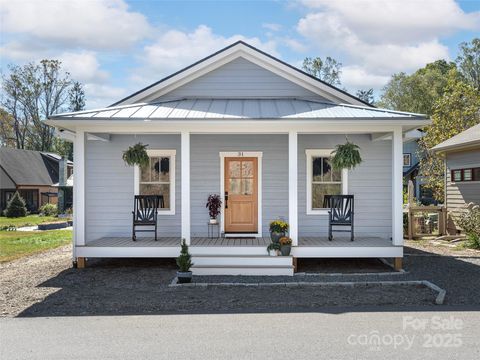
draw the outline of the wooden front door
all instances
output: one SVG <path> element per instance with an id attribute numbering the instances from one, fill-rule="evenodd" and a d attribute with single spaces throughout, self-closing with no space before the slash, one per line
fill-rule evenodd
<path id="1" fill-rule="evenodd" d="M 255 157 L 229 157 L 225 159 L 225 173 L 224 177 L 225 181 L 225 233 L 256 233 L 258 230 L 258 159 Z"/>

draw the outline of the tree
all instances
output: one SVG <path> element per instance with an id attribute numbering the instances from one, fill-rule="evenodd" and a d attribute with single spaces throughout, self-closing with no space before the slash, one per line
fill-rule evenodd
<path id="1" fill-rule="evenodd" d="M 356 92 L 356 96 L 363 101 L 369 104 L 374 104 L 374 97 L 373 92 L 374 92 L 373 88 L 371 88 L 367 90 L 359 90 Z"/>
<path id="2" fill-rule="evenodd" d="M 74 81 L 72 86 L 69 91 L 69 103 L 70 105 L 69 110 L 72 111 L 79 111 L 84 110 L 85 106 L 85 94 L 83 89 L 83 85 L 79 82 L 78 81 Z"/>
<path id="3" fill-rule="evenodd" d="M 16 147 L 15 125 L 13 116 L 12 116 L 7 112 L 3 109 L 0 108 L 0 146 L 4 146 L 14 148 Z"/>
<path id="4" fill-rule="evenodd" d="M 20 196 L 18 192 L 15 192 L 15 193 L 10 200 L 7 205 L 5 212 L 5 216 L 10 218 L 23 217 L 27 215 L 27 212 L 25 200 Z"/>
<path id="5" fill-rule="evenodd" d="M 307 57 L 304 59 L 302 67 L 304 71 L 317 78 L 327 83 L 339 87 L 341 84 L 340 77 L 342 64 L 331 57 L 327 56 L 324 61 L 319 57 L 313 58 Z"/>
<path id="6" fill-rule="evenodd" d="M 2 77 L 2 86 L 4 94 L 3 106 L 13 117 L 16 147 L 44 151 L 52 151 L 54 129 L 42 121 L 51 115 L 64 110 L 68 97 L 68 90 L 71 85 L 70 75 L 62 70 L 60 60 L 42 60 L 39 64 L 31 63 L 22 66 L 14 65 L 9 66 L 9 74 Z"/>
<path id="7" fill-rule="evenodd" d="M 410 75 L 402 72 L 394 75 L 384 88 L 378 104 L 381 107 L 395 110 L 426 114 L 430 116 L 433 112 L 434 105 L 437 100 L 442 97 L 445 88 L 447 84 L 447 76 L 451 69 L 456 69 L 455 63 L 444 61 L 446 60 L 439 60 L 429 64 Z M 460 77 L 459 73 L 455 72 L 456 76 Z"/>
<path id="8" fill-rule="evenodd" d="M 68 92 L 69 111 L 81 111 L 85 109 L 85 94 L 83 89 L 83 85 L 78 81 L 74 81 Z M 54 152 L 63 156 L 70 160 L 73 160 L 73 144 L 60 138 L 55 137 L 53 143 Z"/>
<path id="9" fill-rule="evenodd" d="M 444 201 L 444 168 L 443 161 L 428 149 L 442 142 L 475 125 L 480 123 L 480 93 L 471 85 L 460 80 L 456 70 L 451 70 L 447 77 L 447 84 L 445 88 L 443 96 L 435 102 L 432 118 L 432 122 L 426 129 L 425 135 L 420 141 L 421 156 L 420 159 L 420 174 L 424 177 L 426 182 L 425 186 L 433 190 L 434 196 L 437 200 Z"/>
<path id="10" fill-rule="evenodd" d="M 456 60 L 457 65 L 460 73 L 467 83 L 471 84 L 477 91 L 480 91 L 480 38 L 474 38 L 470 43 L 464 42 L 460 44 L 459 49 L 459 54 Z"/>

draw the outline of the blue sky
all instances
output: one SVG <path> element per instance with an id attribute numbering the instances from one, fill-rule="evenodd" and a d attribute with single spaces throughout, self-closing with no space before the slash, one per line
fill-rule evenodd
<path id="1" fill-rule="evenodd" d="M 480 1 L 428 0 L 355 0 L 229 1 L 198 1 L 44 0 L 0 0 L 0 31 L 1 70 L 5 73 L 7 64 L 34 61 L 44 58 L 59 58 L 74 77 L 86 85 L 87 108 L 103 107 L 237 40 L 242 39 L 296 66 L 300 66 L 306 56 L 332 56 L 343 64 L 342 85 L 352 92 L 373 87 L 378 94 L 393 73 L 401 71 L 410 72 L 438 58 L 455 59 L 459 42 L 470 40 L 480 33 Z"/>

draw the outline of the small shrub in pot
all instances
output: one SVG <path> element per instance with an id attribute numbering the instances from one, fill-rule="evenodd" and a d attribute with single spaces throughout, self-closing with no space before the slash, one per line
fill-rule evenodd
<path id="1" fill-rule="evenodd" d="M 181 245 L 181 251 L 179 256 L 177 257 L 176 262 L 179 269 L 177 272 L 177 278 L 179 283 L 190 283 L 192 279 L 192 273 L 190 269 L 193 264 L 191 260 L 191 256 L 188 250 L 188 246 L 186 243 L 185 239 L 183 239 Z"/>

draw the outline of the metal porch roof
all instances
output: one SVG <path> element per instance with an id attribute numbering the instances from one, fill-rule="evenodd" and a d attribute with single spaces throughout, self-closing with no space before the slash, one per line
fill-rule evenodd
<path id="1" fill-rule="evenodd" d="M 338 118 L 347 119 L 425 119 L 425 115 L 374 108 L 366 106 L 359 106 L 298 99 L 186 99 L 112 107 L 86 111 L 53 115 L 49 119 L 102 120 L 108 119 L 115 120 L 163 120 L 168 119 L 173 120 L 216 119 L 290 119 L 294 118 L 309 119 L 334 119 Z"/>

